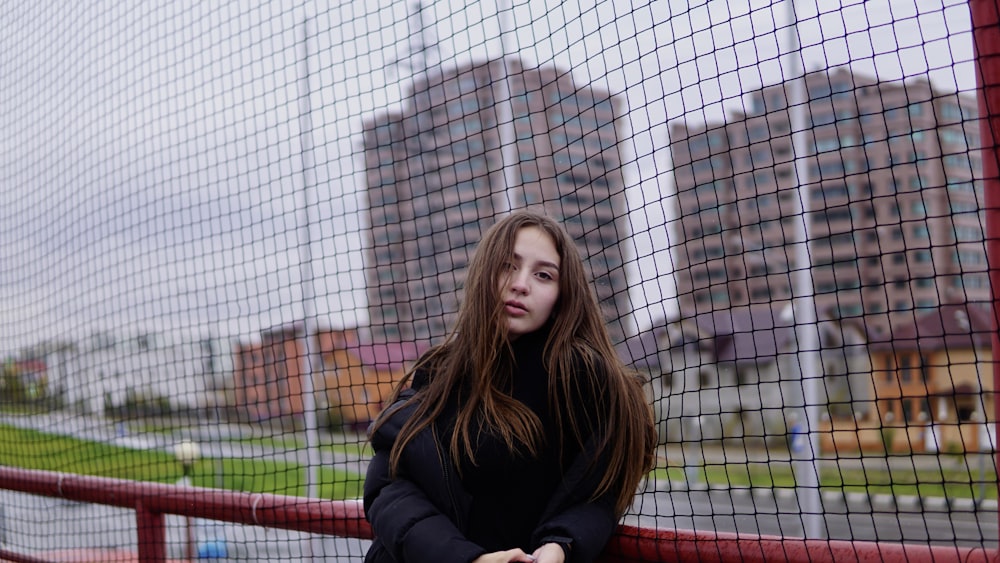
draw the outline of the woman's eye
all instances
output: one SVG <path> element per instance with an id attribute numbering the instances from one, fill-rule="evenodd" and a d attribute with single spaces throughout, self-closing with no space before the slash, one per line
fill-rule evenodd
<path id="1" fill-rule="evenodd" d="M 549 273 L 547 272 L 538 272 L 537 276 L 545 280 L 551 280 L 555 278 Z"/>

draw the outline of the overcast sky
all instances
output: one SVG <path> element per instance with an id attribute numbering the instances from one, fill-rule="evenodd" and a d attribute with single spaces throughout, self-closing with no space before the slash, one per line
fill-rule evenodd
<path id="1" fill-rule="evenodd" d="M 97 329 L 127 332 L 162 330 L 247 337 L 261 329 L 298 320 L 311 309 L 322 326 L 348 326 L 365 322 L 361 223 L 360 128 L 363 117 L 398 105 L 413 67 L 406 51 L 417 36 L 405 2 L 359 0 L 328 4 L 315 2 L 66 2 L 41 0 L 0 4 L 0 152 L 0 356 L 45 338 L 77 339 Z M 424 38 L 437 46 L 434 61 L 446 67 L 507 53 L 520 55 L 528 64 L 555 64 L 571 71 L 578 83 L 593 82 L 625 97 L 630 136 L 623 146 L 636 261 L 631 265 L 639 327 L 671 305 L 668 121 L 718 119 L 742 104 L 742 93 L 782 80 L 789 42 L 788 2 L 732 0 L 559 2 L 554 0 L 512 0 L 498 18 L 496 3 L 426 1 Z M 969 14 L 964 0 L 890 0 L 801 2 L 797 6 L 802 57 L 808 69 L 849 64 L 857 71 L 889 80 L 926 75 L 942 90 L 974 88 Z M 311 238 L 313 301 L 302 299 L 300 243 Z M 316 176 L 304 190 L 302 115 L 308 105 L 313 149 L 305 161 Z"/>

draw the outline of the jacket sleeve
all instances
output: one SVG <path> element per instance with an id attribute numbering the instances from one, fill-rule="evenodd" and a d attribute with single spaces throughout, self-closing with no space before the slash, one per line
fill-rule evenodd
<path id="1" fill-rule="evenodd" d="M 468 563 L 486 552 L 480 546 L 466 539 L 449 517 L 443 513 L 423 489 L 401 468 L 400 474 L 394 478 L 390 477 L 389 454 L 393 440 L 382 431 L 389 427 L 393 439 L 392 425 L 390 421 L 381 428 L 372 441 L 375 453 L 368 467 L 364 489 L 364 504 L 366 517 L 371 524 L 375 536 L 393 558 L 399 563 Z"/>
<path id="2" fill-rule="evenodd" d="M 571 466 L 557 494 L 562 500 L 542 520 L 533 533 L 534 544 L 539 545 L 553 541 L 561 543 L 562 537 L 572 540 L 566 563 L 589 563 L 597 558 L 616 529 L 618 521 L 614 508 L 616 491 L 610 491 L 595 499 L 589 498 L 596 487 L 596 477 L 585 456 L 581 455 Z"/>

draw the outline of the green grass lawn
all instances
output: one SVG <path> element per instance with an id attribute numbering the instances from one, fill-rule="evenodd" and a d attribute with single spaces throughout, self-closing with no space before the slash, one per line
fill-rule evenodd
<path id="1" fill-rule="evenodd" d="M 228 440 L 232 443 L 259 445 L 280 450 L 288 450 L 305 449 L 305 440 L 292 436 L 286 437 L 245 437 Z M 373 455 L 370 445 L 365 441 L 360 443 L 356 442 L 336 443 L 321 443 L 320 448 L 328 451 L 364 457 Z"/>
<path id="2" fill-rule="evenodd" d="M 127 448 L 4 425 L 0 425 L 0 464 L 11 466 L 152 482 L 175 483 L 182 477 L 182 466 L 171 453 Z M 821 487 L 836 490 L 961 498 L 973 498 L 981 494 L 978 470 L 947 469 L 895 470 L 890 474 L 886 469 L 847 469 L 827 466 L 820 471 Z M 196 486 L 300 496 L 306 494 L 305 467 L 295 463 L 245 458 L 202 458 L 192 468 L 192 481 Z M 795 487 L 795 481 L 790 462 L 711 464 L 699 469 L 699 480 L 710 484 L 743 487 Z M 357 498 L 361 493 L 363 476 L 337 469 L 324 467 L 318 472 L 319 494 L 322 498 L 337 499 Z M 680 481 L 685 479 L 683 466 L 655 469 L 652 477 Z M 347 443 L 322 446 L 338 451 L 366 455 L 370 450 L 366 444 Z M 297 445 L 295 440 L 254 439 L 246 440 L 280 448 Z M 986 498 L 997 499 L 997 489 L 994 481 L 984 486 Z"/>
<path id="3" fill-rule="evenodd" d="M 820 487 L 828 489 L 849 492 L 887 493 L 896 495 L 945 496 L 952 498 L 976 498 L 980 493 L 980 477 L 977 468 L 973 465 L 970 470 L 957 468 L 949 469 L 914 469 L 904 470 L 894 469 L 891 473 L 884 469 L 848 469 L 833 467 L 822 467 L 820 473 Z M 699 469 L 698 481 L 716 485 L 742 487 L 794 487 L 796 482 L 790 462 L 774 462 L 765 463 L 754 462 L 743 464 L 711 464 Z M 683 467 L 672 466 L 668 468 L 659 468 L 654 471 L 654 478 L 685 481 Z M 987 473 L 984 490 L 986 499 L 997 499 L 997 484 Z"/>
<path id="4" fill-rule="evenodd" d="M 183 468 L 172 454 L 159 451 L 138 450 L 8 426 L 0 424 L 0 464 L 17 467 L 153 482 L 174 483 L 183 476 Z M 192 481 L 195 486 L 215 487 L 244 492 L 262 492 L 298 496 L 306 494 L 305 469 L 301 464 L 242 458 L 204 459 L 197 460 L 192 469 Z M 321 468 L 318 476 L 320 497 L 331 499 L 357 498 L 361 494 L 362 476 L 337 469 Z"/>

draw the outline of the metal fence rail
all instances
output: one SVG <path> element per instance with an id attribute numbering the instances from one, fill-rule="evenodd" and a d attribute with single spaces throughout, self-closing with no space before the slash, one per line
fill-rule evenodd
<path id="1" fill-rule="evenodd" d="M 0 488 L 54 498 L 127 508 L 135 511 L 138 534 L 138 557 L 141 562 L 157 563 L 167 560 L 166 528 L 163 517 L 167 514 L 362 539 L 371 539 L 371 529 L 364 517 L 360 501 L 329 501 L 279 495 L 246 493 L 175 485 L 166 485 L 34 470 L 0 467 Z M 623 525 L 609 543 L 601 558 L 603 563 L 622 562 L 677 563 L 696 561 L 705 563 L 743 561 L 747 563 L 809 562 L 814 563 L 842 563 L 874 561 L 920 563 L 959 561 L 967 563 L 997 562 L 1000 552 L 990 549 L 842 541 L 832 541 L 704 532 L 646 529 Z M 45 561 L 29 555 L 0 550 L 0 559 L 30 563 Z"/>

